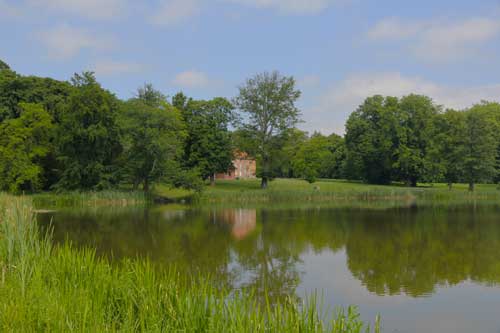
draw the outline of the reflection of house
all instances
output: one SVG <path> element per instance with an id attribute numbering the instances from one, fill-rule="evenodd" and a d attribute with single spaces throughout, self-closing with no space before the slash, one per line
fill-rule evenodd
<path id="1" fill-rule="evenodd" d="M 256 227 L 256 209 L 228 209 L 219 213 L 219 218 L 221 218 L 224 223 L 231 225 L 231 232 L 233 237 L 239 240 L 241 240 L 248 236 Z"/>
<path id="2" fill-rule="evenodd" d="M 217 174 L 215 179 L 247 179 L 256 178 L 256 163 L 255 159 L 251 158 L 247 153 L 238 151 L 234 153 L 233 166 L 227 173 L 223 174 Z"/>

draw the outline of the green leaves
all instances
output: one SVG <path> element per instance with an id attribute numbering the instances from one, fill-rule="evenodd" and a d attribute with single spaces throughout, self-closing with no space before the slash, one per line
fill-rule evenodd
<path id="1" fill-rule="evenodd" d="M 352 114 L 347 123 L 346 139 L 348 150 L 348 157 L 349 175 L 353 178 L 360 178 L 371 183 L 387 184 L 393 181 L 401 181 L 416 187 L 417 181 L 434 180 L 436 166 L 431 153 L 433 145 L 434 123 L 439 111 L 430 98 L 418 95 L 410 95 L 402 98 L 375 96 L 367 99 L 356 112 Z"/>
<path id="2" fill-rule="evenodd" d="M 295 176 L 303 178 L 311 183 L 315 182 L 318 177 L 325 178 L 340 178 L 341 174 L 342 164 L 344 158 L 342 149 L 343 143 L 343 139 L 334 135 L 327 137 L 316 132 L 312 137 L 299 146 L 296 154 L 292 160 L 292 165 Z"/>
<path id="3" fill-rule="evenodd" d="M 187 99 L 184 95 L 178 94 L 173 99 L 174 103 L 181 107 L 183 119 L 185 120 L 188 134 L 184 150 L 184 163 L 187 168 L 199 170 L 203 179 L 211 178 L 217 173 L 225 173 L 232 167 L 233 153 L 231 141 L 231 135 L 228 128 L 230 123 L 233 119 L 233 106 L 226 98 L 215 98 L 208 101 Z"/>
<path id="4" fill-rule="evenodd" d="M 262 185 L 263 188 L 267 187 L 267 179 L 273 176 L 271 170 L 273 155 L 282 148 L 282 144 L 276 144 L 281 141 L 277 140 L 283 133 L 292 128 L 299 122 L 300 113 L 295 104 L 302 92 L 295 89 L 295 81 L 293 77 L 286 77 L 277 72 L 268 73 L 268 71 L 253 77 L 247 80 L 245 84 L 239 88 L 239 94 L 234 101 L 235 106 L 240 110 L 241 114 L 240 128 L 244 129 L 252 136 L 257 148 L 258 157 L 262 164 L 261 172 L 263 180 Z"/>
<path id="5" fill-rule="evenodd" d="M 35 191 L 40 189 L 43 184 L 43 170 L 40 164 L 40 160 L 48 154 L 51 140 L 54 134 L 54 127 L 52 123 L 50 115 L 38 104 L 31 104 L 21 103 L 20 107 L 22 111 L 20 118 L 5 120 L 0 125 L 0 190 L 16 193 L 23 191 Z"/>
<path id="6" fill-rule="evenodd" d="M 92 73 L 83 73 L 82 75 L 76 74 L 72 80 L 74 89 L 61 113 L 58 137 L 57 157 L 62 169 L 56 189 L 61 190 L 90 189 L 101 189 L 109 187 L 116 182 L 114 178 L 115 168 L 114 164 L 121 151 L 119 131 L 116 121 L 116 115 L 118 108 L 118 101 L 112 94 L 104 90 L 95 80 Z"/>
<path id="7" fill-rule="evenodd" d="M 182 152 L 182 144 L 186 134 L 183 121 L 179 111 L 166 102 L 153 99 L 157 102 L 152 102 L 151 96 L 160 96 L 152 91 L 150 86 L 149 92 L 143 95 L 139 89 L 139 98 L 132 99 L 123 104 L 119 119 L 120 126 L 122 133 L 123 159 L 121 163 L 121 174 L 124 181 L 133 185 L 135 189 L 142 183 L 144 191 L 149 191 L 150 184 L 172 176 L 179 171 L 179 162 Z"/>

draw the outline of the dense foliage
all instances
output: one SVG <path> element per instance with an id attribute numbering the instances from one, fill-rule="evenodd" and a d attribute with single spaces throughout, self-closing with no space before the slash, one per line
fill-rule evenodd
<path id="1" fill-rule="evenodd" d="M 180 110 L 187 127 L 187 131 L 188 135 L 185 143 L 183 160 L 186 167 L 190 169 L 198 170 L 203 179 L 210 178 L 213 185 L 215 179 L 215 174 L 227 172 L 232 166 L 233 153 L 231 146 L 231 136 L 228 128 L 233 116 L 233 105 L 225 98 L 215 98 L 209 101 L 189 99 L 181 93 L 173 96 L 173 105 Z"/>
<path id="2" fill-rule="evenodd" d="M 129 188 L 148 190 L 157 183 L 199 190 L 204 179 L 215 183 L 215 174 L 229 172 L 235 151 L 242 151 L 257 160 L 257 175 L 262 178 L 261 187 L 266 188 L 269 180 L 277 177 L 305 179 L 311 183 L 320 178 L 344 178 L 378 184 L 402 183 L 411 186 L 424 182 L 468 183 L 471 191 L 478 182 L 500 182 L 500 104 L 483 102 L 465 110 L 444 110 L 428 97 L 412 94 L 401 98 L 377 95 L 368 98 L 349 116 L 344 137 L 334 134 L 328 136 L 318 133 L 309 134 L 296 128 L 300 120 L 300 112 L 296 105 L 301 93 L 295 87 L 295 79 L 276 72 L 259 74 L 247 80 L 239 89 L 239 94 L 233 101 L 220 97 L 209 100 L 196 100 L 178 92 L 171 100 L 148 84 L 141 87 L 133 98 L 123 101 L 100 85 L 92 73 L 75 74 L 70 82 L 16 74 L 5 62 L 0 63 L 0 190 L 17 193 L 47 190 L 95 190 Z"/>
<path id="3" fill-rule="evenodd" d="M 122 179 L 129 183 L 133 184 L 133 188 L 137 189 L 140 183 L 147 192 L 151 184 L 166 178 L 172 178 L 180 169 L 175 162 L 180 158 L 182 143 L 186 135 L 180 112 L 174 108 L 163 99 L 151 99 L 140 90 L 138 96 L 124 103 L 122 111 L 119 116 L 119 123 L 122 130 L 123 156 Z M 145 91 L 153 92 L 150 96 L 155 96 L 152 87 L 146 85 Z"/>
<path id="4" fill-rule="evenodd" d="M 444 112 L 426 96 L 410 95 L 400 99 L 393 97 L 374 96 L 369 98 L 349 117 L 346 127 L 346 141 L 347 157 L 345 163 L 347 176 L 351 179 L 360 179 L 370 183 L 385 184 L 396 181 L 415 187 L 418 182 L 428 182 L 445 181 L 451 185 L 454 182 L 467 182 L 473 191 L 476 182 L 491 182 L 496 180 L 499 171 L 498 158 L 500 122 L 497 120 L 500 115 L 500 104 L 484 102 L 464 111 L 448 110 Z"/>

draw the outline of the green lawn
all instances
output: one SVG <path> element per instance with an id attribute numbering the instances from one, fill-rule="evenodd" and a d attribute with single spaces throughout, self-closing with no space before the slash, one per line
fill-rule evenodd
<path id="1" fill-rule="evenodd" d="M 207 186 L 199 201 L 212 203 L 237 202 L 322 202 L 357 201 L 379 201 L 396 200 L 408 202 L 412 200 L 431 201 L 457 201 L 475 199 L 495 201 L 500 199 L 500 191 L 496 184 L 481 184 L 476 186 L 476 190 L 472 195 L 468 190 L 468 184 L 455 184 L 450 192 L 446 184 L 422 184 L 416 188 L 406 187 L 402 184 L 385 185 L 371 185 L 358 182 L 352 182 L 341 180 L 321 180 L 315 183 L 311 184 L 303 180 L 291 179 L 277 179 L 269 183 L 269 188 L 265 190 L 260 189 L 260 179 L 248 180 L 218 181 L 215 186 Z"/>
<path id="2" fill-rule="evenodd" d="M 259 178 L 250 180 L 218 180 L 215 186 L 206 185 L 201 195 L 189 190 L 174 188 L 160 183 L 154 187 L 152 197 L 140 191 L 135 192 L 125 188 L 118 191 L 86 192 L 72 192 L 60 194 L 50 193 L 33 194 L 32 198 L 37 207 L 47 209 L 66 207 L 119 206 L 133 206 L 149 204 L 151 198 L 162 198 L 172 202 L 225 203 L 241 204 L 246 203 L 256 204 L 263 203 L 331 203 L 351 205 L 377 201 L 385 203 L 390 201 L 398 205 L 402 202 L 409 204 L 413 201 L 426 202 L 440 202 L 459 203 L 464 201 L 477 200 L 500 203 L 500 192 L 499 185 L 491 184 L 478 184 L 474 193 L 469 193 L 467 184 L 454 184 L 451 192 L 446 184 L 421 184 L 416 188 L 410 188 L 401 184 L 385 185 L 373 185 L 342 180 L 321 180 L 311 184 L 303 180 L 293 179 L 276 179 L 270 182 L 267 190 L 261 190 Z"/>

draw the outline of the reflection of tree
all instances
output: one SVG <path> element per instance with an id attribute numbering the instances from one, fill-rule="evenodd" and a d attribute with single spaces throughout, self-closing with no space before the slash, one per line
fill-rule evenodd
<path id="1" fill-rule="evenodd" d="M 225 226 L 219 225 L 211 225 L 206 215 L 196 210 L 172 210 L 160 210 L 120 209 L 91 211 L 85 210 L 78 212 L 71 211 L 61 212 L 54 216 L 54 238 L 57 243 L 63 242 L 67 239 L 76 246 L 93 246 L 99 255 L 104 255 L 117 260 L 125 258 L 148 257 L 153 263 L 163 266 L 175 267 L 181 273 L 194 276 L 198 273 L 216 277 L 221 286 L 232 286 L 233 275 L 228 270 L 230 260 L 229 247 L 232 240 Z M 48 224 L 49 216 L 42 218 L 42 224 Z"/>
<path id="2" fill-rule="evenodd" d="M 414 296 L 420 296 L 432 293 L 437 285 L 453 285 L 468 279 L 478 282 L 500 283 L 500 226 L 496 221 L 499 212 L 484 212 L 480 215 L 476 215 L 473 210 L 463 210 L 456 211 L 439 211 L 427 210 L 415 212 L 405 211 L 386 213 L 359 213 L 350 229 L 346 247 L 348 258 L 348 265 L 353 275 L 361 280 L 369 290 L 378 294 L 395 294 L 404 293 Z"/>
<path id="3" fill-rule="evenodd" d="M 343 209 L 275 210 L 257 209 L 197 209 L 181 210 L 167 207 L 160 210 L 141 210 L 129 209 L 58 213 L 55 217 L 54 239 L 59 242 L 69 239 L 76 246 L 94 246 L 101 255 L 113 254 L 114 259 L 147 255 L 153 262 L 167 266 L 175 265 L 180 272 L 188 274 L 195 272 L 211 275 L 214 280 L 227 287 L 252 286 L 261 296 L 268 295 L 271 299 L 293 296 L 301 278 L 300 265 L 302 255 L 307 251 L 320 252 L 326 250 L 336 251 L 345 248 L 351 273 L 372 292 L 379 294 L 406 294 L 416 296 L 432 293 L 437 285 L 458 283 L 468 279 L 481 283 L 500 284 L 500 225 L 497 220 L 499 213 L 495 208 L 442 210 L 436 209 L 404 209 L 382 210 Z"/>
<path id="4" fill-rule="evenodd" d="M 325 219 L 325 215 L 316 210 L 296 210 L 292 211 L 282 210 L 259 210 L 257 215 L 259 228 L 259 232 L 234 245 L 237 261 L 243 272 L 248 272 L 243 275 L 242 284 L 255 290 L 261 298 L 267 296 L 272 300 L 288 297 L 295 297 L 295 291 L 301 279 L 301 273 L 299 269 L 302 254 L 309 249 L 318 250 L 327 247 L 338 249 L 344 243 L 338 241 L 346 233 L 331 228 L 328 219 Z"/>

